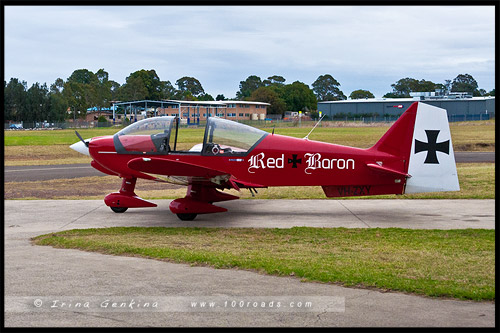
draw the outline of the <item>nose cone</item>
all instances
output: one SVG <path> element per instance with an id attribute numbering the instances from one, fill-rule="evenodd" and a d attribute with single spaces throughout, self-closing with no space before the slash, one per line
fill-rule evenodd
<path id="1" fill-rule="evenodd" d="M 70 146 L 70 148 L 80 153 L 85 155 L 90 156 L 88 147 L 81 141 L 78 141 Z"/>

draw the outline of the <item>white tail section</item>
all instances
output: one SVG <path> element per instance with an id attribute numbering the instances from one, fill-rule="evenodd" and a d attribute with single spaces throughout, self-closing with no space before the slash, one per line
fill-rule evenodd
<path id="1" fill-rule="evenodd" d="M 460 191 L 453 148 L 446 110 L 419 102 L 418 105 L 413 133 L 413 137 L 409 161 L 408 173 L 412 177 L 407 179 L 405 193 L 437 192 L 440 191 Z"/>

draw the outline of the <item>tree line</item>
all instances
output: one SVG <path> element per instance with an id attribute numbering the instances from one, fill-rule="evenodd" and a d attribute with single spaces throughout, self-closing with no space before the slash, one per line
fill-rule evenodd
<path id="1" fill-rule="evenodd" d="M 198 101 L 228 100 L 222 93 L 214 97 L 206 92 L 198 79 L 185 76 L 175 81 L 175 86 L 169 81 L 162 81 L 154 70 L 139 70 L 130 74 L 123 85 L 109 79 L 109 73 L 100 68 L 96 73 L 86 69 L 77 69 L 65 80 L 59 78 L 51 85 L 35 83 L 28 89 L 26 82 L 12 77 L 9 82 L 4 81 L 4 120 L 34 122 L 47 120 L 53 122 L 63 121 L 67 119 L 85 118 L 87 108 L 109 108 L 113 101 L 158 100 L 182 100 Z M 310 88 L 306 83 L 298 81 L 288 84 L 283 76 L 275 75 L 271 76 L 264 80 L 253 74 L 239 84 L 239 88 L 234 99 L 238 100 L 255 101 L 270 103 L 268 114 L 282 114 L 286 111 L 316 111 L 318 101 L 331 101 L 348 99 L 340 89 L 340 83 L 329 74 L 319 75 Z M 444 84 L 436 84 L 430 81 L 403 78 L 390 86 L 394 89 L 383 97 L 410 97 L 410 92 L 421 91 L 431 91 L 438 90 L 468 92 L 476 96 L 494 95 L 494 88 L 490 93 L 478 88 L 477 82 L 468 74 L 460 74 L 453 80 L 446 80 Z M 375 98 L 369 90 L 358 89 L 352 92 L 348 98 L 354 99 Z"/>

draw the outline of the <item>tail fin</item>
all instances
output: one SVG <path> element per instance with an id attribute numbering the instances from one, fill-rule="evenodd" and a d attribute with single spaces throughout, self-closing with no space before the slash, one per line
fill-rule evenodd
<path id="1" fill-rule="evenodd" d="M 405 161 L 405 171 L 412 177 L 407 179 L 404 193 L 436 192 L 441 191 L 460 191 L 455 160 L 446 110 L 416 101 L 407 110 L 388 131 L 371 149 L 400 157 Z"/>

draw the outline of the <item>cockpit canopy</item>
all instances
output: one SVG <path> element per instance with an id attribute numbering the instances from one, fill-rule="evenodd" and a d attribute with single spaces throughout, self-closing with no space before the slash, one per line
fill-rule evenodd
<path id="1" fill-rule="evenodd" d="M 198 144 L 187 151 L 180 150 L 176 150 L 177 144 L 177 131 L 181 130 L 179 126 L 178 118 L 171 116 L 163 116 L 144 119 L 132 124 L 118 132 L 114 136 L 114 142 L 117 153 L 122 154 L 155 154 L 180 153 L 210 155 L 246 155 L 259 141 L 265 137 L 268 133 L 253 127 L 232 121 L 216 117 L 212 117 L 208 118 L 204 136 L 203 143 Z"/>
<path id="2" fill-rule="evenodd" d="M 175 117 L 170 116 L 168 117 L 155 117 L 142 120 L 128 126 L 115 134 L 113 139 L 114 139 L 115 150 L 121 154 L 166 154 L 171 150 L 169 145 L 170 135 L 175 118 Z"/>

